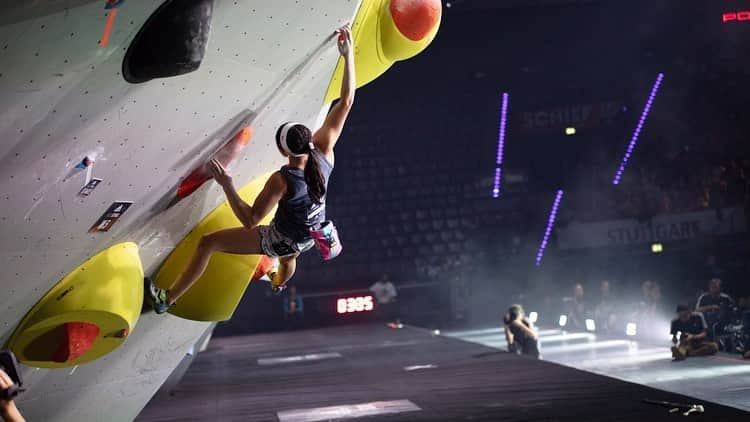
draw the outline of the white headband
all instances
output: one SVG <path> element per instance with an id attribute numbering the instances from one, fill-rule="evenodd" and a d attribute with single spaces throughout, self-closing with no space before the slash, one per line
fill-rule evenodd
<path id="1" fill-rule="evenodd" d="M 293 126 L 297 125 L 301 125 L 301 123 L 295 122 L 288 122 L 282 126 L 280 134 L 280 143 L 281 147 L 285 152 L 294 157 L 301 157 L 307 155 L 307 153 L 303 153 L 299 154 L 292 152 L 287 143 L 287 136 L 288 132 Z M 314 144 L 310 141 L 309 146 L 311 151 L 315 149 Z"/>

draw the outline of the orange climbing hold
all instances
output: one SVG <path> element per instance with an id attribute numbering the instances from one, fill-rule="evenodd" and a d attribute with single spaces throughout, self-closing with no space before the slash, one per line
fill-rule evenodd
<path id="1" fill-rule="evenodd" d="M 253 275 L 252 280 L 254 281 L 259 279 L 265 275 L 273 268 L 277 261 L 275 258 L 271 258 L 264 255 L 260 260 Z"/>
<path id="2" fill-rule="evenodd" d="M 407 38 L 413 41 L 420 41 L 430 34 L 441 19 L 441 4 L 440 0 L 391 0 L 390 7 L 391 15 L 396 26 L 401 33 Z"/>
<path id="3" fill-rule="evenodd" d="M 231 139 L 222 146 L 210 159 L 217 159 L 222 165 L 226 166 L 236 159 L 239 154 L 249 142 L 252 136 L 253 132 L 252 128 L 246 127 L 241 130 Z M 182 182 L 177 191 L 177 200 L 182 199 L 190 195 L 207 181 L 211 179 L 212 176 L 207 163 L 204 163 L 191 172 L 189 176 Z"/>
<path id="4" fill-rule="evenodd" d="M 94 324 L 85 322 L 69 322 L 61 325 L 62 335 L 58 347 L 52 358 L 53 362 L 64 363 L 74 360 L 82 356 L 92 347 L 98 336 L 100 330 L 98 326 Z"/>

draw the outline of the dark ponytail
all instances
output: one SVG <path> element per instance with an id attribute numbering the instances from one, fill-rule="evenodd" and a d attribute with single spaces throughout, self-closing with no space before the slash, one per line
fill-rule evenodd
<path id="1" fill-rule="evenodd" d="M 312 149 L 308 146 L 308 159 L 304 170 L 304 174 L 309 196 L 312 201 L 318 204 L 322 203 L 326 190 L 324 179 L 319 166 L 318 160 L 312 153 Z"/>
<path id="2" fill-rule="evenodd" d="M 294 154 L 306 154 L 308 157 L 304 170 L 304 176 L 308 190 L 308 194 L 311 200 L 318 204 L 322 203 L 326 190 L 324 177 L 321 172 L 317 158 L 312 153 L 314 147 L 312 143 L 312 134 L 309 128 L 301 124 L 296 124 L 288 130 L 286 137 L 286 144 Z M 277 131 L 276 136 L 276 140 L 279 150 L 283 152 L 280 136 L 283 125 Z"/>

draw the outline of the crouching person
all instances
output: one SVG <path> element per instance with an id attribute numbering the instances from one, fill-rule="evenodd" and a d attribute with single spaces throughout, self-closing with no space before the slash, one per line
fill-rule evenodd
<path id="1" fill-rule="evenodd" d="M 522 306 L 518 304 L 510 306 L 505 316 L 505 334 L 508 345 L 508 350 L 513 353 L 539 358 L 540 354 L 539 350 L 538 337 L 533 325 L 526 317 Z"/>

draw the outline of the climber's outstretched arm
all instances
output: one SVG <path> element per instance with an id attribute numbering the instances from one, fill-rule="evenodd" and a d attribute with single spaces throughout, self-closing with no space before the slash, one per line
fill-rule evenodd
<path id="1" fill-rule="evenodd" d="M 332 107 L 323 124 L 314 134 L 313 141 L 316 147 L 333 163 L 333 150 L 338 140 L 343 128 L 344 124 L 353 104 L 356 87 L 356 80 L 353 49 L 353 41 L 350 27 L 348 24 L 338 30 L 339 36 L 338 45 L 339 51 L 344 59 L 344 69 L 340 97 L 339 101 Z"/>

